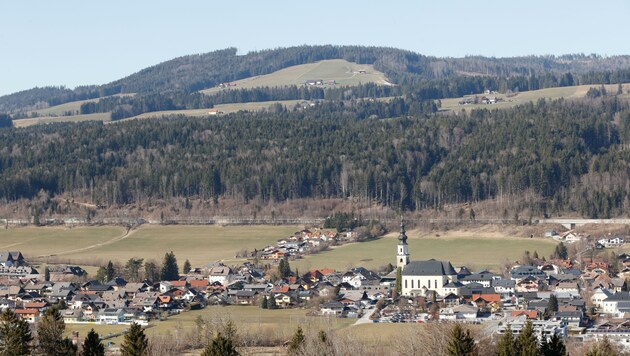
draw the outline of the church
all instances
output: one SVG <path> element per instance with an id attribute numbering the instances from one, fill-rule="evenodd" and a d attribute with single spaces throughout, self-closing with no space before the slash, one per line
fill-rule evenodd
<path id="1" fill-rule="evenodd" d="M 402 268 L 402 288 L 401 295 L 406 296 L 426 296 L 428 291 L 434 291 L 441 296 L 445 296 L 452 292 L 453 289 L 458 281 L 457 273 L 449 261 L 438 261 L 433 259 L 425 261 L 410 261 L 407 239 L 404 223 L 401 219 L 401 226 L 397 249 L 397 267 Z"/>

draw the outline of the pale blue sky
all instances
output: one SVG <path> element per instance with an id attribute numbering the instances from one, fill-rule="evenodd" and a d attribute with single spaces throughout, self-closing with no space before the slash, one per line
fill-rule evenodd
<path id="1" fill-rule="evenodd" d="M 598 53 L 604 55 L 630 54 L 630 42 L 625 36 L 630 15 L 630 0 L 593 1 L 575 0 L 481 1 L 460 0 L 428 1 L 298 1 L 249 1 L 239 0 L 221 1 L 130 1 L 0 0 L 0 95 L 44 85 L 64 85 L 72 88 L 78 85 L 107 83 L 133 73 L 148 66 L 183 55 L 207 52 L 233 46 L 243 53 L 248 51 L 305 44 L 353 44 L 397 47 L 428 55 L 458 57 L 476 54 L 499 57 L 534 54 Z"/>

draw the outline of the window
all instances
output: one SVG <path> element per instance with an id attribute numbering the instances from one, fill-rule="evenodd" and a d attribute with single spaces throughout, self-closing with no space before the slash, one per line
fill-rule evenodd
<path id="1" fill-rule="evenodd" d="M 431 289 L 431 282 L 432 281 L 428 280 L 428 289 Z"/>
<path id="2" fill-rule="evenodd" d="M 404 282 L 405 286 L 404 285 L 405 289 L 408 288 L 407 284 L 407 280 L 404 281 L 405 283 Z"/>
<path id="3" fill-rule="evenodd" d="M 411 287 L 413 290 L 414 286 L 414 282 L 415 281 L 411 280 Z"/>

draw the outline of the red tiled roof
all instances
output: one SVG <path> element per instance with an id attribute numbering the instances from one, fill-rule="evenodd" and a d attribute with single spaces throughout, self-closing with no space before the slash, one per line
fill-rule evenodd
<path id="1" fill-rule="evenodd" d="M 498 294 L 473 294 L 472 296 L 472 300 L 475 301 L 479 299 L 480 298 L 487 302 L 491 303 L 492 302 L 500 302 L 500 295 Z"/>
<path id="2" fill-rule="evenodd" d="M 535 319 L 539 316 L 538 315 L 537 311 L 533 310 L 515 310 L 511 312 L 511 316 L 514 317 L 516 317 L 522 315 L 526 315 L 528 319 Z"/>
<path id="3" fill-rule="evenodd" d="M 22 314 L 32 314 L 39 315 L 39 311 L 36 309 L 16 309 L 14 313 L 19 315 Z"/>
<path id="4" fill-rule="evenodd" d="M 190 286 L 193 288 L 204 288 L 208 286 L 209 285 L 209 281 L 207 280 L 191 280 L 190 282 Z"/>
<path id="5" fill-rule="evenodd" d="M 285 285 L 281 286 L 274 286 L 273 291 L 275 293 L 287 293 L 289 291 L 289 287 L 288 285 Z"/>
<path id="6" fill-rule="evenodd" d="M 184 280 L 182 281 L 177 280 L 173 281 L 167 281 L 174 287 L 185 287 L 186 285 L 186 281 Z"/>

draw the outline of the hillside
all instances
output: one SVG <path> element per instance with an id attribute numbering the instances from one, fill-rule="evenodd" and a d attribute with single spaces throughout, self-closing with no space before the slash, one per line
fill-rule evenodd
<path id="1" fill-rule="evenodd" d="M 124 93 L 152 94 L 159 93 L 189 93 L 212 88 L 222 83 L 263 76 L 289 67 L 327 60 L 343 60 L 361 65 L 372 65 L 375 71 L 380 71 L 393 85 L 410 86 L 425 99 L 441 99 L 492 90 L 504 91 L 518 87 L 522 91 L 579 84 L 613 84 L 621 82 L 630 82 L 630 56 L 599 57 L 595 55 L 531 56 L 508 58 L 491 58 L 475 56 L 460 58 L 436 58 L 400 49 L 380 47 L 341 46 L 324 45 L 320 46 L 302 46 L 252 52 L 238 56 L 236 48 L 180 57 L 152 66 L 108 84 L 79 87 L 72 89 L 61 87 L 36 88 L 0 97 L 0 112 L 9 112 L 21 118 L 28 112 L 74 101 L 93 99 Z"/>
<path id="2" fill-rule="evenodd" d="M 249 89 L 259 87 L 273 87 L 297 85 L 303 85 L 310 80 L 322 80 L 322 86 L 332 86 L 336 85 L 345 86 L 354 86 L 363 83 L 375 83 L 383 85 L 389 84 L 384 74 L 374 69 L 373 65 L 352 63 L 345 60 L 327 60 L 306 64 L 288 67 L 270 74 L 247 78 L 229 83 L 231 85 L 226 89 Z M 225 89 L 220 87 L 211 88 L 201 91 L 205 94 L 212 94 Z"/>

